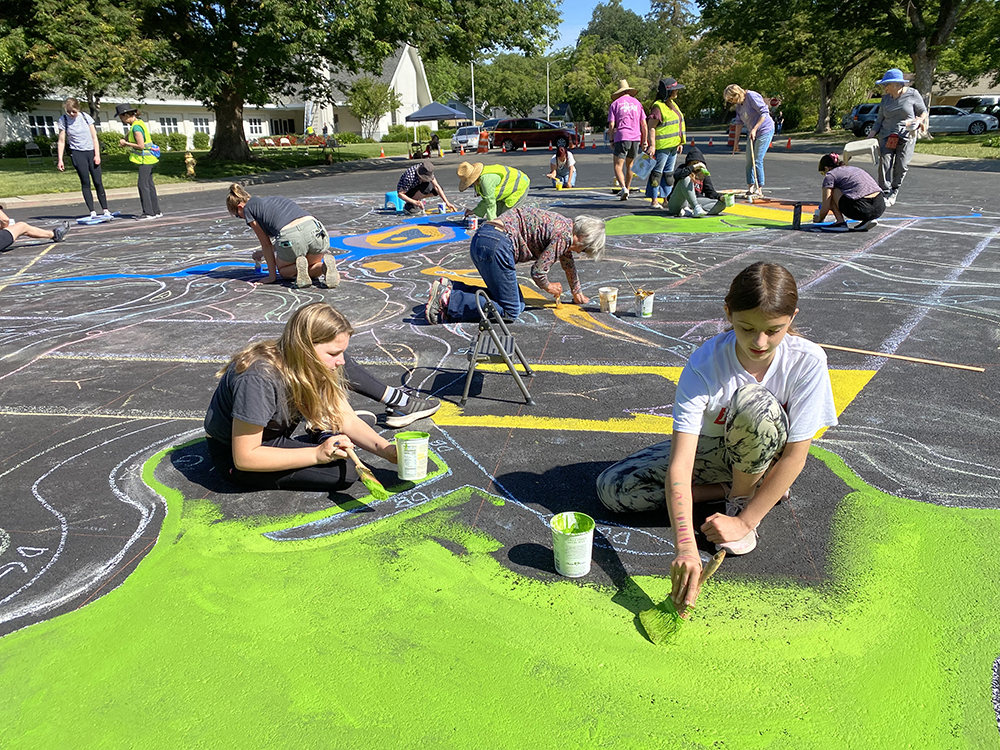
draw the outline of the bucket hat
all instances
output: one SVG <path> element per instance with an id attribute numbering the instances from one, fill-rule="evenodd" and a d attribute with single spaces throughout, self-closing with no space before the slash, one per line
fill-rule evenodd
<path id="1" fill-rule="evenodd" d="M 893 68 L 888 70 L 882 78 L 876 82 L 876 84 L 899 83 L 906 83 L 905 79 L 901 70 L 897 68 Z"/>
<path id="2" fill-rule="evenodd" d="M 666 91 L 678 90 L 686 88 L 683 84 L 678 83 L 673 77 L 669 77 L 667 78 L 661 79 L 660 84 Z"/>
<path id="3" fill-rule="evenodd" d="M 460 180 L 460 192 L 467 190 L 470 186 L 478 180 L 484 168 L 484 164 L 479 162 L 474 163 L 462 162 L 457 169 L 457 174 Z"/>
<path id="4" fill-rule="evenodd" d="M 137 111 L 136 107 L 133 107 L 132 105 L 124 103 L 119 103 L 116 107 L 115 114 L 117 118 L 124 114 Z"/>
<path id="5" fill-rule="evenodd" d="M 416 173 L 422 177 L 429 178 L 433 177 L 434 173 L 434 169 L 432 163 L 428 160 L 422 160 L 417 166 Z"/>

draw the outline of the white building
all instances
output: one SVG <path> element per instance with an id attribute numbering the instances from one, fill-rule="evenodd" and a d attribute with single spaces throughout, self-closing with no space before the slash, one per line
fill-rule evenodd
<path id="1" fill-rule="evenodd" d="M 361 135 L 361 124 L 347 109 L 345 92 L 335 90 L 336 100 L 331 106 L 298 100 L 271 103 L 261 107 L 246 104 L 243 114 L 244 132 L 247 139 L 292 133 L 301 134 L 311 125 L 318 135 L 326 124 L 330 133 L 347 132 Z M 215 114 L 197 101 L 152 93 L 139 102 L 133 98 L 109 97 L 102 99 L 99 130 L 123 133 L 123 126 L 114 115 L 115 105 L 121 102 L 137 104 L 152 133 L 185 133 L 190 147 L 194 133 L 203 132 L 214 138 L 216 125 Z M 401 99 L 401 107 L 382 118 L 375 136 L 377 140 L 388 131 L 389 125 L 404 124 L 404 118 L 432 101 L 425 71 L 418 50 L 408 45 L 403 45 L 384 64 L 379 80 L 389 84 Z M 67 96 L 77 96 L 85 110 L 84 96 L 70 91 L 52 92 L 27 114 L 13 114 L 0 110 L 0 144 L 14 139 L 29 141 L 38 135 L 57 136 L 56 122 L 62 114 L 62 103 Z M 333 75 L 332 80 L 342 89 L 349 89 L 350 83 L 365 74 L 355 75 Z"/>

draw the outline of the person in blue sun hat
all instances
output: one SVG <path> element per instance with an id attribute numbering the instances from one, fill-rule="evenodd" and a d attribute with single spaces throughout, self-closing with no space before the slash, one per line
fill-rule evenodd
<path id="1" fill-rule="evenodd" d="M 907 85 L 903 72 L 897 68 L 891 68 L 876 84 L 884 86 L 885 92 L 881 99 L 878 114 L 869 136 L 878 139 L 880 155 L 878 171 L 878 182 L 885 195 L 885 203 L 888 208 L 895 203 L 900 186 L 908 170 L 918 133 L 927 129 L 928 109 L 919 91 Z"/>

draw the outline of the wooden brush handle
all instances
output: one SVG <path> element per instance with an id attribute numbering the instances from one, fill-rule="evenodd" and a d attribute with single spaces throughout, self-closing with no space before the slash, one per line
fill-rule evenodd
<path id="1" fill-rule="evenodd" d="M 702 571 L 699 582 L 699 586 L 707 582 L 714 574 L 718 569 L 726 555 L 725 550 L 721 550 L 716 554 Z"/>
<path id="2" fill-rule="evenodd" d="M 354 464 L 359 474 L 365 471 L 370 471 L 360 460 L 352 447 L 345 447 L 344 449 Z"/>

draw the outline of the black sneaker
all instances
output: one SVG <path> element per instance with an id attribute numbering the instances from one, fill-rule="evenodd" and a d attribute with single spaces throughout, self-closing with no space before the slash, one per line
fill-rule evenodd
<path id="1" fill-rule="evenodd" d="M 143 213 L 135 218 L 138 221 L 142 221 L 149 220 L 153 218 L 153 216 L 149 215 Z"/>
<path id="2" fill-rule="evenodd" d="M 871 220 L 864 221 L 855 226 L 852 231 L 859 232 L 864 232 L 873 227 L 878 225 L 877 219 L 869 219 Z"/>
<path id="3" fill-rule="evenodd" d="M 425 316 L 429 324 L 438 324 L 443 323 L 452 285 L 451 281 L 445 277 L 439 277 L 432 284 L 427 304 L 425 308 Z"/>
<path id="4" fill-rule="evenodd" d="M 441 405 L 439 400 L 434 398 L 422 399 L 410 396 L 405 405 L 389 407 L 387 411 L 386 424 L 392 428 L 402 428 L 418 420 L 432 415 L 438 411 Z"/>
<path id="5" fill-rule="evenodd" d="M 54 236 L 53 239 L 54 242 L 62 242 L 69 229 L 68 224 L 63 224 L 56 227 L 53 231 Z"/>

